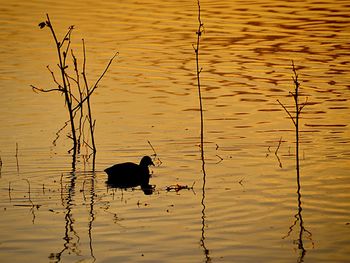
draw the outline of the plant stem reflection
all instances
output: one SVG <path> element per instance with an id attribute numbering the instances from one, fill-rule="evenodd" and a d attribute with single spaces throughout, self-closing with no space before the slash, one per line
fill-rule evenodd
<path id="1" fill-rule="evenodd" d="M 300 170 L 297 174 L 297 190 L 298 212 L 294 215 L 295 219 L 293 223 L 290 227 L 288 233 L 282 238 L 284 239 L 290 236 L 293 230 L 296 225 L 299 225 L 299 229 L 297 238 L 294 242 L 298 247 L 300 251 L 300 255 L 297 262 L 304 262 L 304 258 L 306 254 L 307 251 L 304 244 L 304 237 L 306 234 L 306 238 L 310 240 L 313 245 L 312 237 L 312 233 L 305 228 L 302 213 L 303 209 L 302 208 L 302 204 L 301 197 L 302 199 L 301 191 L 300 174 Z M 298 166 L 298 170 L 300 169 Z"/>
<path id="2" fill-rule="evenodd" d="M 63 245 L 63 249 L 57 253 L 51 253 L 49 257 L 54 262 L 61 262 L 63 253 L 68 250 L 79 256 L 79 252 L 78 245 L 79 247 L 80 238 L 78 234 L 74 228 L 74 220 L 73 215 L 72 208 L 74 204 L 73 202 L 75 194 L 76 176 L 74 172 L 70 173 L 70 178 L 68 188 L 63 184 L 63 173 L 61 179 L 61 200 L 62 204 L 65 208 L 65 217 L 64 215 L 65 223 L 65 231 L 63 239 L 65 241 Z M 77 238 L 75 242 L 71 242 L 75 239 L 73 238 Z M 64 190 L 67 189 L 67 191 Z"/>
<path id="3" fill-rule="evenodd" d="M 211 259 L 209 255 L 209 250 L 206 246 L 205 241 L 205 235 L 206 221 L 205 223 L 206 218 L 205 209 L 206 211 L 205 198 L 206 176 L 205 165 L 205 161 L 206 160 L 202 159 L 202 169 L 203 175 L 202 194 L 201 204 L 202 206 L 202 215 L 201 220 L 202 218 L 201 238 L 200 242 L 201 246 L 203 249 L 205 257 L 205 262 L 211 262 Z"/>
<path id="4" fill-rule="evenodd" d="M 92 237 L 93 223 L 95 219 L 94 207 L 95 201 L 95 177 L 96 175 L 94 171 L 90 180 L 90 185 L 91 187 L 89 193 L 90 191 L 89 215 L 90 216 L 88 226 L 89 245 L 90 250 L 90 254 L 93 259 L 93 262 L 97 261 L 96 260 L 93 250 L 93 241 Z"/>

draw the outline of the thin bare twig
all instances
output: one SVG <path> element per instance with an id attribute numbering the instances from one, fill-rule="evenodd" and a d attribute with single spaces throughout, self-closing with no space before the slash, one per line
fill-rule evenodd
<path id="1" fill-rule="evenodd" d="M 215 163 L 217 164 L 221 163 L 224 159 L 220 156 L 218 155 L 215 156 L 219 158 L 219 161 Z"/>
<path id="2" fill-rule="evenodd" d="M 19 168 L 18 153 L 18 144 L 16 141 L 16 150 L 15 157 L 16 159 L 17 173 L 19 176 Z"/>
<path id="3" fill-rule="evenodd" d="M 42 89 L 37 87 L 33 85 L 29 85 L 31 86 L 33 91 L 36 92 L 38 91 L 46 93 L 54 91 L 58 91 L 62 92 L 63 91 L 59 88 L 47 89 Z"/>
<path id="4" fill-rule="evenodd" d="M 305 102 L 304 101 L 303 106 L 302 104 L 299 108 L 299 115 L 303 109 L 307 104 L 308 100 L 308 97 L 306 97 Z"/>
<path id="5" fill-rule="evenodd" d="M 66 103 L 69 115 L 73 144 L 73 159 L 74 157 L 73 166 L 75 163 L 75 158 L 77 150 L 77 144 L 78 146 L 75 127 L 74 118 L 72 107 L 73 107 L 72 102 L 72 93 L 67 82 L 66 74 L 66 70 L 68 67 L 66 63 L 67 52 L 70 45 L 70 41 L 71 33 L 74 27 L 70 26 L 66 34 L 61 42 L 58 41 L 57 37 L 51 22 L 48 13 L 47 16 L 46 26 L 48 26 L 51 32 L 51 34 L 55 41 L 58 58 L 59 63 L 58 66 L 60 70 L 61 74 L 62 83 L 61 88 L 62 86 L 62 91 L 65 97 L 65 103 Z M 69 41 L 66 49 L 67 50 L 62 52 L 61 48 L 65 41 Z M 58 83 L 57 81 L 54 82 Z"/>
<path id="6" fill-rule="evenodd" d="M 86 75 L 86 52 L 85 43 L 84 39 L 82 39 L 83 47 L 83 68 L 82 75 L 84 80 L 87 97 L 87 103 L 88 113 L 87 115 L 89 123 L 91 138 L 92 145 L 92 149 L 93 153 L 96 153 L 96 147 L 94 139 L 94 125 L 95 121 L 96 120 L 92 121 L 92 116 L 90 100 L 89 91 L 89 87 Z"/>
<path id="7" fill-rule="evenodd" d="M 275 155 L 279 154 L 278 153 L 278 151 L 282 142 L 282 136 L 279 141 L 279 143 L 275 151 Z"/>
<path id="8" fill-rule="evenodd" d="M 52 143 L 55 147 L 56 145 L 56 143 L 60 136 L 61 131 L 66 127 L 67 127 L 67 126 L 69 122 L 69 121 L 70 120 L 66 121 L 64 125 L 56 132 L 56 137 L 53 141 Z"/>
<path id="9" fill-rule="evenodd" d="M 295 126 L 296 124 L 296 123 L 293 116 L 291 114 L 285 106 L 277 99 L 277 101 L 283 108 L 288 115 L 292 121 Z"/>
<path id="10" fill-rule="evenodd" d="M 39 205 L 35 205 L 31 199 L 31 188 L 30 181 L 28 179 L 24 178 L 23 180 L 25 180 L 28 184 L 28 201 L 29 199 L 31 209 L 30 210 L 32 214 L 33 218 L 32 217 L 32 222 L 34 225 L 35 218 L 36 218 L 34 210 L 34 208 L 38 208 L 37 209 L 41 206 Z"/>
<path id="11" fill-rule="evenodd" d="M 154 153 L 153 155 L 154 157 L 154 162 L 157 158 L 159 165 L 158 165 L 159 167 L 162 163 L 162 162 L 158 156 L 158 155 L 155 150 L 153 146 L 149 140 L 147 141 Z"/>
<path id="12" fill-rule="evenodd" d="M 0 179 L 1 177 L 1 172 L 3 163 L 0 155 Z"/>
<path id="13" fill-rule="evenodd" d="M 110 59 L 108 64 L 102 73 L 99 78 L 96 82 L 93 87 L 82 101 L 77 105 L 73 108 L 73 112 L 74 111 L 82 105 L 80 104 L 83 104 L 92 94 L 97 87 L 98 84 L 105 74 L 110 66 L 114 59 L 119 53 L 118 51 L 114 56 Z"/>
<path id="14" fill-rule="evenodd" d="M 204 126 L 203 107 L 201 90 L 200 75 L 203 69 L 199 67 L 199 59 L 200 39 L 204 29 L 204 25 L 201 20 L 201 11 L 200 2 L 199 0 L 197 1 L 198 11 L 198 28 L 196 32 L 197 36 L 197 40 L 196 45 L 195 47 L 193 44 L 194 52 L 195 50 L 196 64 L 197 86 L 198 90 L 199 105 L 200 111 L 200 132 L 201 158 L 204 163 Z"/>

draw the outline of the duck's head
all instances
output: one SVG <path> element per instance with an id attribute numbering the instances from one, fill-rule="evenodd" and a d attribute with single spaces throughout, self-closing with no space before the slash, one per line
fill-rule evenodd
<path id="1" fill-rule="evenodd" d="M 140 166 L 144 167 L 148 167 L 149 165 L 153 165 L 154 167 L 154 164 L 152 160 L 149 156 L 145 156 L 141 159 L 140 164 Z"/>

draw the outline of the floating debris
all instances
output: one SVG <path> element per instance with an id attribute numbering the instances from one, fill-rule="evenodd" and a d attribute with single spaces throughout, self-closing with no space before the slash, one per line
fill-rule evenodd
<path id="1" fill-rule="evenodd" d="M 179 192 L 180 191 L 185 189 L 188 190 L 193 190 L 193 185 L 194 187 L 195 182 L 193 182 L 192 186 L 184 185 L 177 184 L 171 185 L 166 187 L 166 191 L 170 192 L 171 191 Z"/>

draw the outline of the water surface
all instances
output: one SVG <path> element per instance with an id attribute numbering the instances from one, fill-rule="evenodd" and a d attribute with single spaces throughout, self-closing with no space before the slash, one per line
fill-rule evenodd
<path id="1" fill-rule="evenodd" d="M 2 162 L 0 180 L 0 255 L 3 262 L 235 262 L 347 262 L 350 243 L 350 180 L 349 176 L 350 158 L 349 106 L 350 92 L 349 50 L 350 6 L 348 1 L 214 1 L 201 1 L 204 29 L 200 50 L 201 80 L 204 98 L 206 175 L 204 184 L 199 145 L 199 118 L 193 45 L 196 41 L 197 19 L 197 5 L 195 1 L 90 1 L 32 2 L 17 0 L 2 5 L 0 15 L 0 123 L 0 156 Z M 55 147 L 52 142 L 68 117 L 61 95 L 55 94 L 34 94 L 29 85 L 45 88 L 53 87 L 52 79 L 45 67 L 55 68 L 57 62 L 54 45 L 47 29 L 39 30 L 38 23 L 44 21 L 48 12 L 58 34 L 62 35 L 70 25 L 75 25 L 72 40 L 77 55 L 81 58 L 81 37 L 86 41 L 89 79 L 96 79 L 115 52 L 119 54 L 92 98 L 93 114 L 96 120 L 96 169 L 93 173 L 91 161 L 84 159 L 84 153 L 78 157 L 76 169 L 72 171 L 71 143 L 63 131 Z M 157 186 L 153 195 L 145 195 L 139 188 L 125 191 L 108 188 L 103 170 L 114 163 L 128 161 L 138 162 L 142 156 L 154 153 L 148 142 L 153 145 L 162 163 L 153 168 L 151 183 Z M 276 100 L 292 107 L 293 100 L 288 93 L 293 90 L 291 59 L 295 63 L 301 83 L 302 101 L 308 96 L 308 104 L 303 111 L 301 121 L 301 188 L 298 196 L 294 154 L 295 150 L 293 124 Z M 167 187 L 178 184 L 192 186 L 194 190 L 167 191 Z M 282 137 L 277 159 L 274 154 Z"/>

